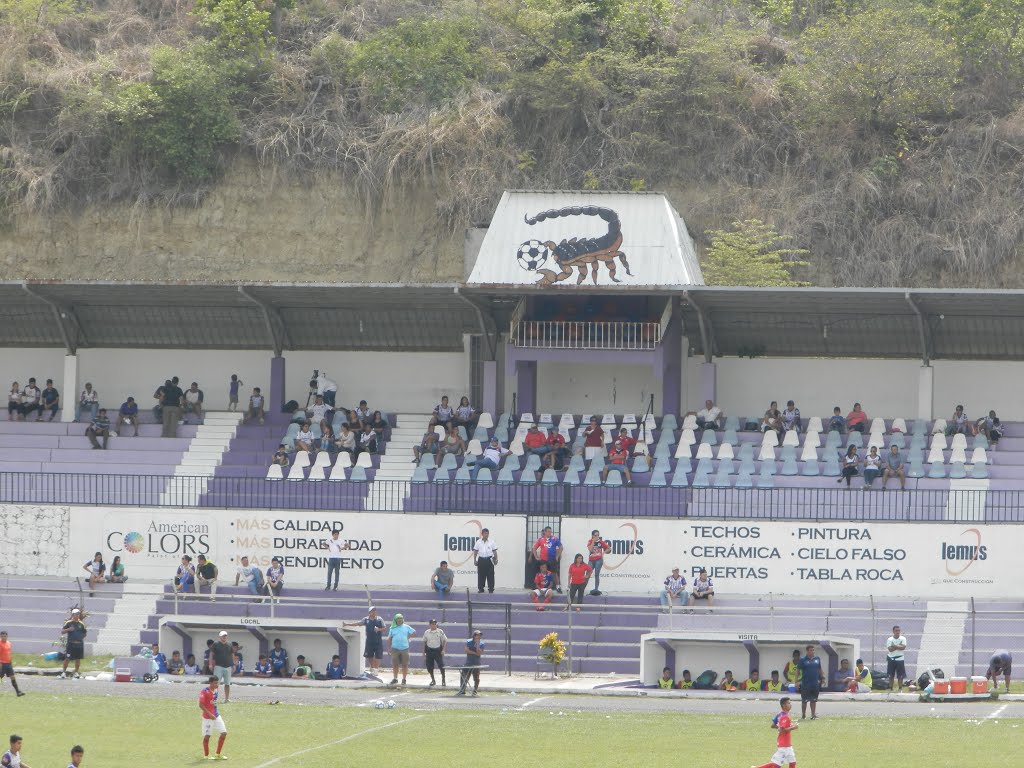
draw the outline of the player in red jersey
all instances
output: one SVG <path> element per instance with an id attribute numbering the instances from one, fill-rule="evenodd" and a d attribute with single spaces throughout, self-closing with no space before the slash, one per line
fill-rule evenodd
<path id="1" fill-rule="evenodd" d="M 781 711 L 772 722 L 772 727 L 778 729 L 779 733 L 777 739 L 777 750 L 769 762 L 756 768 L 780 768 L 788 764 L 789 768 L 796 768 L 796 758 L 791 739 L 791 732 L 799 727 L 797 723 L 793 723 L 789 715 L 792 705 L 789 697 L 782 697 L 780 701 Z"/>
<path id="2" fill-rule="evenodd" d="M 216 702 L 219 683 L 216 677 L 211 676 L 208 680 L 208 686 L 201 691 L 199 698 L 199 704 L 202 714 L 202 729 L 204 757 L 211 760 L 228 759 L 221 753 L 226 738 L 227 732 L 225 724 L 222 718 L 219 714 Z M 220 733 L 215 755 L 211 755 L 209 749 L 210 735 L 215 731 Z"/>

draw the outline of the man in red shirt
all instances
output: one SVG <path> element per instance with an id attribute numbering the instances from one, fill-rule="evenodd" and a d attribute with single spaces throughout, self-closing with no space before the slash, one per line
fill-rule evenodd
<path id="1" fill-rule="evenodd" d="M 626 427 L 620 428 L 620 434 L 617 439 L 623 443 L 623 447 L 627 450 L 628 454 L 632 456 L 638 443 L 638 440 L 630 436 L 629 431 Z M 648 466 L 651 466 L 651 458 L 649 454 L 645 456 Z"/>
<path id="2" fill-rule="evenodd" d="M 584 431 L 584 449 L 597 448 L 604 448 L 604 434 L 597 417 L 591 417 L 589 424 Z"/>
<path id="3" fill-rule="evenodd" d="M 777 728 L 779 732 L 777 739 L 777 750 L 769 762 L 756 768 L 780 768 L 788 764 L 789 768 L 796 768 L 796 758 L 791 739 L 791 732 L 798 728 L 798 724 L 792 722 L 789 713 L 792 706 L 789 697 L 784 697 L 780 700 L 781 712 L 773 719 L 772 728 Z"/>
<path id="4" fill-rule="evenodd" d="M 523 441 L 526 455 L 536 455 L 540 457 L 542 467 L 547 454 L 551 451 L 545 436 L 541 431 L 535 422 L 529 429 Z M 535 479 L 539 482 L 541 474 L 539 471 L 535 473 Z"/>
<path id="5" fill-rule="evenodd" d="M 542 464 L 546 464 L 547 467 L 554 469 L 559 469 L 561 463 L 568 454 L 568 450 L 566 447 L 566 441 L 564 437 L 555 426 L 550 426 L 547 441 L 548 451 L 542 460 Z"/>
<path id="6" fill-rule="evenodd" d="M 5 631 L 0 631 L 0 682 L 5 676 L 8 677 L 18 697 L 23 696 L 25 692 L 21 692 L 17 683 L 13 666 L 12 655 L 12 646 L 8 639 L 8 633 Z"/>
<path id="7" fill-rule="evenodd" d="M 623 446 L 622 441 L 617 439 L 614 443 L 612 449 L 609 454 L 609 465 L 605 467 L 602 473 L 602 482 L 606 482 L 610 469 L 616 469 L 624 475 L 627 484 L 632 484 L 631 473 L 628 467 L 629 452 Z"/>
<path id="8" fill-rule="evenodd" d="M 219 682 L 217 677 L 211 676 L 208 680 L 208 686 L 202 690 L 199 696 L 199 705 L 202 715 L 202 727 L 204 758 L 217 760 L 228 759 L 221 753 L 226 738 L 227 732 L 225 724 L 219 713 L 216 702 L 218 695 Z M 215 755 L 210 756 L 209 747 L 209 739 L 214 731 L 220 734 Z"/>
<path id="9" fill-rule="evenodd" d="M 541 562 L 539 571 L 534 578 L 535 589 L 531 591 L 531 599 L 534 604 L 537 604 L 537 611 L 544 611 L 544 606 L 539 604 L 540 600 L 543 599 L 545 605 L 551 602 L 553 595 L 552 584 L 553 586 L 553 575 L 548 571 L 546 562 Z"/>

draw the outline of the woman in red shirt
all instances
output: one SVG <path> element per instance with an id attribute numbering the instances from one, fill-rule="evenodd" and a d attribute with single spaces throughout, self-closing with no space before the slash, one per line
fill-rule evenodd
<path id="1" fill-rule="evenodd" d="M 612 550 L 610 543 L 603 540 L 600 535 L 599 531 L 596 529 L 592 531 L 592 535 L 587 544 L 587 548 L 589 553 L 589 564 L 594 569 L 595 587 L 590 594 L 593 596 L 600 596 L 600 574 L 603 564 L 603 556 Z"/>
<path id="2" fill-rule="evenodd" d="M 590 575 L 594 570 L 591 566 L 586 563 L 582 554 L 576 554 L 573 563 L 568 568 L 570 583 L 570 588 L 569 595 L 570 603 L 576 603 L 576 611 L 580 611 L 579 605 L 583 604 L 583 597 Z"/>
<path id="3" fill-rule="evenodd" d="M 585 442 L 584 443 L 585 448 L 603 448 L 604 444 L 604 434 L 597 417 L 592 417 L 588 426 L 584 431 Z"/>

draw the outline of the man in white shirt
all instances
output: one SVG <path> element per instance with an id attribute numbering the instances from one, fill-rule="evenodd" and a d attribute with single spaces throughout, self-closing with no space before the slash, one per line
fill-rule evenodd
<path id="1" fill-rule="evenodd" d="M 705 407 L 696 413 L 696 418 L 697 424 L 700 429 L 718 429 L 722 428 L 723 411 L 715 405 L 713 401 L 709 399 L 705 401 Z"/>
<path id="2" fill-rule="evenodd" d="M 483 593 L 486 587 L 490 593 L 494 593 L 494 569 L 497 564 L 498 554 L 498 548 L 496 544 L 489 536 L 489 529 L 484 528 L 474 547 L 474 562 L 478 570 L 478 592 Z"/>
<path id="3" fill-rule="evenodd" d="M 510 450 L 502 447 L 497 437 L 491 439 L 487 445 L 483 450 L 483 454 L 477 458 L 470 471 L 471 480 L 476 481 L 480 469 L 487 467 L 493 471 L 498 469 L 502 457 L 509 454 Z"/>
<path id="4" fill-rule="evenodd" d="M 326 540 L 326 547 L 328 554 L 327 584 L 324 591 L 331 590 L 337 591 L 338 587 L 342 557 L 342 552 L 350 549 L 349 542 L 340 540 L 340 530 L 336 529 L 332 531 L 330 538 Z M 331 581 L 332 573 L 334 578 L 333 589 L 331 585 Z"/>
<path id="5" fill-rule="evenodd" d="M 307 413 L 312 423 L 318 425 L 322 422 L 328 419 L 328 414 L 332 413 L 332 408 L 324 400 L 323 395 L 317 395 L 314 404 Z"/>
<path id="6" fill-rule="evenodd" d="M 907 645 L 906 637 L 902 636 L 900 626 L 893 626 L 893 633 L 886 642 L 887 654 L 887 673 L 890 679 L 890 691 L 895 686 L 898 679 L 898 684 L 901 690 L 906 677 L 905 664 L 905 653 Z"/>
<path id="7" fill-rule="evenodd" d="M 262 590 L 262 572 L 258 566 L 250 565 L 248 556 L 243 556 L 236 571 L 236 577 L 235 586 L 238 586 L 241 582 L 248 590 L 253 595 L 259 595 Z"/>
<path id="8" fill-rule="evenodd" d="M 320 372 L 316 380 L 317 395 L 323 396 L 324 402 L 334 409 L 338 387 L 337 383 L 327 377 L 326 372 Z"/>
<path id="9" fill-rule="evenodd" d="M 22 390 L 21 397 L 21 420 L 26 420 L 30 414 L 39 409 L 40 405 L 40 397 L 41 391 L 37 386 L 35 378 L 30 378 L 26 387 Z"/>
<path id="10" fill-rule="evenodd" d="M 203 411 L 204 393 L 199 388 L 197 382 L 192 382 L 190 388 L 184 392 L 184 405 L 185 423 L 187 423 L 187 414 L 194 413 L 199 420 L 203 419 Z"/>

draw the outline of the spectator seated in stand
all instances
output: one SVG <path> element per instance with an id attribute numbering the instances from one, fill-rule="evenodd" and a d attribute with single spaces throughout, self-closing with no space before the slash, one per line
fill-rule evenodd
<path id="1" fill-rule="evenodd" d="M 311 429 L 311 424 L 307 419 L 300 424 L 299 431 L 295 434 L 294 443 L 294 450 L 297 452 L 301 451 L 312 454 L 314 446 L 314 438 Z"/>
<path id="2" fill-rule="evenodd" d="M 75 412 L 75 422 L 81 421 L 83 414 L 87 414 L 90 420 L 96 417 L 99 406 L 98 392 L 94 390 L 90 382 L 86 382 L 84 388 L 79 397 Z"/>
<path id="3" fill-rule="evenodd" d="M 848 427 L 846 419 L 841 414 L 840 406 L 835 406 L 833 409 L 833 414 L 828 423 L 828 432 L 836 432 L 840 434 L 844 434 L 848 431 Z"/>
<path id="4" fill-rule="evenodd" d="M 854 403 L 852 411 L 847 416 L 846 420 L 847 430 L 851 432 L 856 431 L 862 434 L 866 431 L 869 426 L 869 420 L 867 415 L 862 409 L 860 403 Z"/>
<path id="5" fill-rule="evenodd" d="M 110 432 L 110 421 L 107 415 L 106 409 L 99 409 L 97 416 L 95 417 L 85 431 L 85 434 L 89 440 L 93 449 L 107 449 Z M 99 438 L 102 438 L 102 446 L 99 442 Z"/>
<path id="6" fill-rule="evenodd" d="M 705 407 L 696 413 L 696 420 L 698 428 L 717 430 L 722 429 L 724 422 L 724 415 L 721 409 L 715 405 L 713 401 L 709 399 L 705 401 Z"/>
<path id="7" fill-rule="evenodd" d="M 282 442 L 279 446 L 272 459 L 272 464 L 286 468 L 290 466 L 290 462 L 286 445 Z"/>
<path id="8" fill-rule="evenodd" d="M 750 670 L 748 678 L 739 686 L 741 690 L 758 692 L 766 689 L 764 687 L 765 683 L 759 678 L 759 670 L 755 669 Z"/>
<path id="9" fill-rule="evenodd" d="M 971 423 L 964 409 L 963 405 L 957 405 L 953 414 L 947 424 L 945 431 L 945 436 L 951 436 L 955 434 L 962 434 L 967 435 L 971 434 Z"/>
<path id="10" fill-rule="evenodd" d="M 548 450 L 542 459 L 542 466 L 556 470 L 563 469 L 565 459 L 568 457 L 569 453 L 564 436 L 560 433 L 557 427 L 551 426 L 548 431 L 548 435 L 547 442 Z"/>
<path id="11" fill-rule="evenodd" d="M 676 566 L 664 581 L 660 596 L 660 601 L 662 608 L 662 612 L 668 612 L 674 603 L 683 606 L 687 605 L 689 601 L 689 596 L 686 589 L 687 583 L 686 578 L 680 574 L 680 569 Z"/>
<path id="12" fill-rule="evenodd" d="M 114 557 L 106 579 L 108 583 L 125 583 L 127 579 L 125 568 L 120 555 Z"/>
<path id="13" fill-rule="evenodd" d="M 338 453 L 347 453 L 354 459 L 356 455 L 358 437 L 356 433 L 353 431 L 348 423 L 343 423 L 335 441 Z"/>
<path id="14" fill-rule="evenodd" d="M 852 478 L 858 475 L 858 468 L 861 462 L 856 447 L 852 445 L 848 447 L 846 454 L 842 457 L 841 464 L 842 464 L 841 475 L 837 482 L 841 484 L 845 481 L 848 490 L 851 486 Z"/>
<path id="15" fill-rule="evenodd" d="M 423 455 L 427 453 L 438 455 L 439 449 L 437 434 L 431 429 L 424 433 L 420 444 L 413 447 L 414 456 L 413 463 L 418 463 Z"/>
<path id="16" fill-rule="evenodd" d="M 902 457 L 900 453 L 899 449 L 896 445 L 892 445 L 889 451 L 884 458 L 882 478 L 882 490 L 886 490 L 889 477 L 898 477 L 900 484 L 900 489 L 905 491 L 906 472 Z"/>
<path id="17" fill-rule="evenodd" d="M 373 412 L 371 423 L 371 427 L 377 436 L 377 444 L 382 453 L 383 452 L 385 443 L 388 438 L 388 431 L 390 426 L 379 410 Z"/>
<path id="18" fill-rule="evenodd" d="M 544 606 L 550 603 L 554 594 L 553 590 L 554 578 L 553 574 L 549 572 L 547 562 L 541 562 L 537 573 L 534 578 L 534 588 L 531 592 L 531 599 L 533 603 L 537 605 L 537 611 L 544 611 Z M 544 605 L 539 604 L 543 600 Z"/>
<path id="19" fill-rule="evenodd" d="M 431 428 L 439 425 L 443 426 L 447 429 L 451 425 L 454 415 L 454 410 L 449 404 L 449 397 L 446 395 L 441 398 L 441 403 L 435 406 L 429 424 Z"/>
<path id="20" fill-rule="evenodd" d="M 498 469 L 502 458 L 510 453 L 510 450 L 503 447 L 497 437 L 493 437 L 483 449 L 483 454 L 474 459 L 470 473 L 471 480 L 476 481 L 480 470 L 484 468 L 489 468 L 492 472 Z"/>
<path id="21" fill-rule="evenodd" d="M 264 422 L 265 416 L 265 398 L 262 396 L 260 387 L 255 387 L 252 391 L 243 421 L 247 422 L 258 419 L 261 426 Z"/>
<path id="22" fill-rule="evenodd" d="M 322 395 L 316 395 L 314 403 L 306 412 L 307 417 L 311 422 L 322 426 L 326 423 L 329 424 L 333 417 L 333 410 L 331 406 L 326 403 Z"/>
<path id="23" fill-rule="evenodd" d="M 802 424 L 801 415 L 793 400 L 787 401 L 787 407 L 781 414 L 783 432 L 794 431 L 798 433 L 802 431 Z"/>
<path id="24" fill-rule="evenodd" d="M 129 396 L 123 404 L 119 407 L 116 425 L 116 430 L 119 435 L 124 436 L 123 428 L 129 425 L 133 427 L 134 431 L 133 436 L 138 436 L 138 428 L 139 424 L 138 413 L 138 406 L 133 397 Z"/>
<path id="25" fill-rule="evenodd" d="M 781 438 L 783 428 L 782 415 L 778 408 L 777 401 L 771 401 L 769 408 L 766 410 L 760 424 L 760 431 L 764 433 L 770 430 L 775 432 Z"/>
<path id="26" fill-rule="evenodd" d="M 540 457 L 542 463 L 545 456 L 550 450 L 546 437 L 540 430 L 538 424 L 535 423 L 530 425 L 529 429 L 523 441 L 524 450 L 527 455 L 536 455 Z"/>
<path id="27" fill-rule="evenodd" d="M 21 404 L 19 410 L 19 420 L 25 421 L 32 413 L 40 410 L 41 391 L 36 384 L 36 380 L 34 377 L 29 379 L 28 384 L 21 392 Z"/>
<path id="28" fill-rule="evenodd" d="M 608 455 L 609 462 L 602 471 L 601 477 L 602 482 L 606 482 L 608 475 L 611 470 L 617 470 L 622 473 L 627 484 L 632 484 L 631 472 L 628 466 L 629 453 L 624 446 L 621 440 L 616 439 L 611 450 Z"/>
<path id="29" fill-rule="evenodd" d="M 638 444 L 638 440 L 630 436 L 629 431 L 626 427 L 622 427 L 617 440 L 622 442 L 623 446 L 631 457 L 634 453 Z M 648 467 L 652 466 L 652 458 L 649 452 L 645 457 Z"/>
<path id="30" fill-rule="evenodd" d="M 662 676 L 658 680 L 658 687 L 661 689 L 672 689 L 675 685 L 671 670 L 669 667 L 664 667 Z"/>
<path id="31" fill-rule="evenodd" d="M 204 393 L 198 386 L 198 382 L 192 382 L 189 389 L 185 391 L 183 401 L 183 415 L 185 423 L 188 423 L 188 414 L 194 414 L 199 421 L 203 420 L 204 413 Z"/>
<path id="32" fill-rule="evenodd" d="M 478 415 L 471 405 L 468 396 L 462 396 L 459 404 L 455 409 L 452 421 L 456 427 L 461 426 L 465 428 L 467 435 L 472 436 L 478 420 Z"/>
<path id="33" fill-rule="evenodd" d="M 338 450 L 337 440 L 329 423 L 325 422 L 321 426 L 321 436 L 315 440 L 317 453 L 325 452 L 330 456 L 334 456 Z"/>
<path id="34" fill-rule="evenodd" d="M 342 680 L 345 676 L 345 669 L 341 662 L 340 656 L 335 654 L 325 670 L 324 679 L 331 680 Z"/>
<path id="35" fill-rule="evenodd" d="M 452 425 L 448 430 L 446 436 L 440 443 L 440 447 L 438 452 L 442 457 L 449 454 L 456 456 L 460 456 L 464 455 L 466 447 L 465 441 L 463 441 L 456 426 Z"/>
<path id="36" fill-rule="evenodd" d="M 8 413 L 8 422 L 17 419 L 20 414 L 21 400 L 21 391 L 19 382 L 13 381 L 9 392 Z"/>
<path id="37" fill-rule="evenodd" d="M 354 414 L 359 426 L 359 431 L 362 432 L 365 426 L 372 425 L 373 413 L 369 408 L 366 400 L 360 400 L 359 405 L 351 412 Z"/>
<path id="38" fill-rule="evenodd" d="M 368 421 L 363 427 L 362 431 L 358 436 L 358 442 L 356 450 L 356 456 L 363 453 L 373 454 L 377 453 L 377 435 Z"/>
<path id="39" fill-rule="evenodd" d="M 992 446 L 997 444 L 1002 435 L 1002 428 L 1001 423 L 994 410 L 990 410 L 987 417 L 983 417 L 976 422 L 974 430 L 976 434 L 983 434 Z"/>
<path id="40" fill-rule="evenodd" d="M 883 459 L 878 453 L 877 446 L 872 445 L 869 450 L 863 461 L 864 483 L 863 487 L 865 491 L 870 490 L 873 485 L 873 481 L 881 474 L 883 465 Z"/>
<path id="41" fill-rule="evenodd" d="M 695 606 L 697 600 L 706 601 L 708 606 L 709 610 L 713 608 L 715 591 L 713 582 L 707 572 L 703 567 L 699 572 L 698 577 L 693 583 L 689 601 L 689 607 Z"/>
<path id="42" fill-rule="evenodd" d="M 49 411 L 50 415 L 48 421 L 52 422 L 60 407 L 60 396 L 58 391 L 53 385 L 53 379 L 46 379 L 46 387 L 42 390 L 40 398 L 40 406 L 36 421 L 41 421 L 45 412 Z"/>

